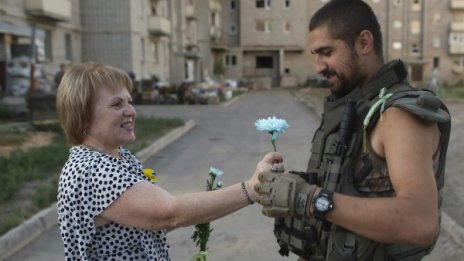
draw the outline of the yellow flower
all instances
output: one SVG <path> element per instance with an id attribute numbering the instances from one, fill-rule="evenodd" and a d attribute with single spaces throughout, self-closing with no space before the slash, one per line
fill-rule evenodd
<path id="1" fill-rule="evenodd" d="M 143 172 L 144 176 L 145 176 L 150 179 L 153 183 L 157 183 L 157 178 L 156 174 L 153 169 L 149 169 L 149 168 L 147 169 L 143 169 Z"/>

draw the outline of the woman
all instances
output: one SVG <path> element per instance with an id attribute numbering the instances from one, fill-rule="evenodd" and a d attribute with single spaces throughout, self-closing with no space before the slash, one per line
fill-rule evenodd
<path id="1" fill-rule="evenodd" d="M 58 209 L 60 229 L 64 243 L 66 260 L 169 260 L 168 245 L 166 241 L 166 230 L 207 222 L 227 215 L 254 202 L 256 196 L 253 187 L 258 181 L 257 174 L 272 169 L 283 170 L 281 155 L 269 152 L 258 164 L 251 178 L 247 181 L 214 191 L 193 193 L 174 196 L 165 190 L 149 181 L 142 173 L 142 165 L 129 151 L 121 146 L 135 140 L 134 130 L 136 114 L 131 97 L 132 83 L 129 77 L 123 71 L 109 66 L 90 63 L 73 66 L 65 73 L 57 93 L 57 107 L 61 123 L 71 146 L 69 158 L 62 170 L 60 178 L 58 194 Z"/>

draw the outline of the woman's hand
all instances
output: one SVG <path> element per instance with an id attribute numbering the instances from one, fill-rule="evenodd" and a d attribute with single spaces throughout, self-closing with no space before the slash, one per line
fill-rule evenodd
<path id="1" fill-rule="evenodd" d="M 246 183 L 246 188 L 253 202 L 256 200 L 256 193 L 254 189 L 255 184 L 259 183 L 258 174 L 265 172 L 284 172 L 285 170 L 283 163 L 283 159 L 281 154 L 275 152 L 271 152 L 266 155 L 259 161 L 257 165 L 254 173 L 250 179 Z"/>

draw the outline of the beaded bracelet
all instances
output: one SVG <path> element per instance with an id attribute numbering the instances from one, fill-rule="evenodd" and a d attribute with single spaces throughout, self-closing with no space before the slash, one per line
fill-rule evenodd
<path id="1" fill-rule="evenodd" d="M 249 203 L 250 204 L 254 204 L 254 203 L 250 197 L 247 188 L 246 190 L 245 182 L 241 182 L 241 186 L 243 193 L 244 191 L 245 196 Z"/>

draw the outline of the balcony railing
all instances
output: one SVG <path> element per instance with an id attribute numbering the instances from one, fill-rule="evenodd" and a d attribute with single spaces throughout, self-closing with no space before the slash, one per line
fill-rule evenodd
<path id="1" fill-rule="evenodd" d="M 69 21 L 71 18 L 71 4 L 69 0 L 25 0 L 25 10 L 27 14 L 34 16 L 55 20 L 60 21 Z"/>
<path id="2" fill-rule="evenodd" d="M 196 19 L 195 14 L 195 7 L 192 5 L 188 5 L 186 6 L 185 7 L 185 14 L 186 18 L 191 19 Z"/>
<path id="3" fill-rule="evenodd" d="M 451 0 L 450 7 L 453 10 L 464 10 L 464 0 Z"/>
<path id="4" fill-rule="evenodd" d="M 171 33 L 171 22 L 166 18 L 159 16 L 150 16 L 148 22 L 148 28 L 150 32 L 151 33 L 155 35 L 166 36 L 170 35 Z"/>
<path id="5" fill-rule="evenodd" d="M 450 43 L 449 48 L 449 54 L 464 54 L 464 44 Z"/>
<path id="6" fill-rule="evenodd" d="M 451 22 L 451 31 L 454 32 L 460 32 L 464 31 L 464 22 Z"/>
<path id="7" fill-rule="evenodd" d="M 222 28 L 221 28 L 217 26 L 211 26 L 210 29 L 210 35 L 212 39 L 220 39 L 222 36 Z"/>
<path id="8" fill-rule="evenodd" d="M 219 1 L 215 0 L 209 0 L 209 7 L 211 11 L 221 12 L 221 3 L 220 5 Z"/>

